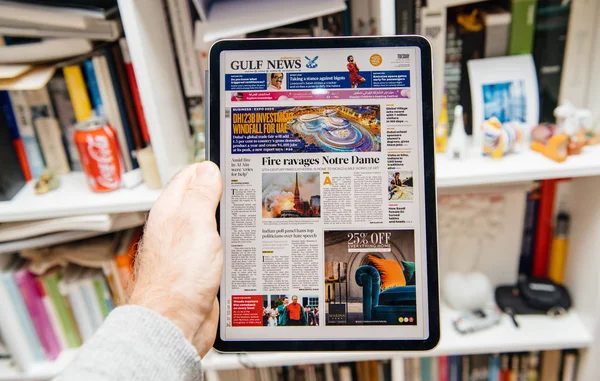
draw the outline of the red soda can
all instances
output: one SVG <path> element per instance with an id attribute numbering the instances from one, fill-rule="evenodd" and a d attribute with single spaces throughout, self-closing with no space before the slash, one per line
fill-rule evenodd
<path id="1" fill-rule="evenodd" d="M 88 184 L 92 191 L 97 192 L 106 192 L 115 190 L 120 188 L 121 182 L 121 174 L 120 151 L 116 134 L 106 119 L 100 118 L 91 118 L 76 125 L 76 130 L 74 136 L 74 140 L 79 151 L 81 164 L 86 175 Z"/>

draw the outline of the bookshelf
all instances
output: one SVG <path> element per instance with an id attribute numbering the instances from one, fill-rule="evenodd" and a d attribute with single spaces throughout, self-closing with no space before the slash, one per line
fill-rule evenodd
<path id="1" fill-rule="evenodd" d="M 600 369 L 596 359 L 600 353 L 600 335 L 597 328 L 600 323 L 600 297 L 596 291 L 600 288 L 597 271 L 600 267 L 600 259 L 597 253 L 600 246 L 600 170 L 600 147 L 586 148 L 582 155 L 570 157 L 565 163 L 557 164 L 536 153 L 528 151 L 496 161 L 473 154 L 466 160 L 457 162 L 440 155 L 436 157 L 438 187 L 442 188 L 505 184 L 551 178 L 577 177 L 573 182 L 572 234 L 570 243 L 566 282 L 572 294 L 575 309 L 567 316 L 558 318 L 539 316 L 518 317 L 521 327 L 517 330 L 506 315 L 497 327 L 467 336 L 461 336 L 451 326 L 453 311 L 442 308 L 442 339 L 438 348 L 426 353 L 396 352 L 355 352 L 349 353 L 317 352 L 228 355 L 212 352 L 202 361 L 206 370 L 220 370 L 256 366 L 286 365 L 426 356 L 570 348 L 585 348 L 580 361 L 580 380 L 596 379 Z M 188 140 L 187 122 L 174 57 L 168 37 L 164 11 L 160 3 L 141 0 L 119 0 L 119 6 L 133 61 L 163 185 L 187 162 L 187 151 L 182 149 Z M 89 193 L 82 173 L 73 173 L 62 177 L 60 189 L 43 196 L 34 196 L 31 182 L 10 202 L 0 202 L 0 223 L 5 222 L 83 214 L 149 210 L 161 191 L 148 190 L 144 185 L 105 194 Z M 281 18 L 274 24 L 266 11 L 271 6 L 285 7 L 274 0 L 253 0 L 251 4 L 260 3 L 260 17 L 254 18 L 252 23 L 237 22 L 238 26 L 224 23 L 224 14 L 213 14 L 205 30 L 205 40 L 229 37 L 343 10 L 344 2 L 335 0 L 312 1 L 314 6 L 303 6 L 292 12 L 284 12 L 291 18 Z M 48 380 L 60 372 L 76 356 L 77 350 L 65 351 L 56 362 L 42 362 L 26 374 L 9 367 L 6 361 L 0 361 L 0 381 L 23 380 Z M 443 7 L 470 2 L 456 0 L 440 0 L 429 5 Z M 394 15 L 385 11 L 392 1 L 381 0 L 381 14 Z M 251 19 L 239 7 L 235 12 Z M 398 372 L 397 381 L 402 381 L 402 372 Z M 388 27 L 394 25 L 389 19 L 385 23 Z"/>

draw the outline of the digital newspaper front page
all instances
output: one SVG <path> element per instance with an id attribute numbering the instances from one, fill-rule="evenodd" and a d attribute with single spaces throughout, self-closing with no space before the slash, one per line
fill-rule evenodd
<path id="1" fill-rule="evenodd" d="M 221 299 L 222 317 L 221 335 L 223 340 L 343 340 L 422 339 L 427 337 L 426 282 L 424 236 L 423 179 L 421 140 L 420 50 L 416 48 L 358 48 L 275 51 L 224 51 L 221 56 L 222 114 L 224 137 L 221 141 L 221 166 L 228 195 L 221 207 L 221 221 L 226 270 L 222 285 L 226 298 Z"/>

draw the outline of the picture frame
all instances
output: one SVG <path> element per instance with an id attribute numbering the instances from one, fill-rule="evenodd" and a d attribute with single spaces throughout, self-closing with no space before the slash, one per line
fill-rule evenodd
<path id="1" fill-rule="evenodd" d="M 483 144 L 483 131 L 481 127 L 484 121 L 494 116 L 498 118 L 501 123 L 508 122 L 519 122 L 522 126 L 526 142 L 530 134 L 531 129 L 539 123 L 539 94 L 537 78 L 534 61 L 532 55 L 518 55 L 514 56 L 487 58 L 467 61 L 470 85 L 473 115 L 472 121 L 473 141 L 476 148 Z"/>

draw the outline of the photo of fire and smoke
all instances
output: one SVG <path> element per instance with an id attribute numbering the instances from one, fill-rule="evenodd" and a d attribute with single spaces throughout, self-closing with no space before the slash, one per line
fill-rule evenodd
<path id="1" fill-rule="evenodd" d="M 263 173 L 262 178 L 262 218 L 287 218 L 310 217 L 320 217 L 320 176 L 320 172 L 291 172 L 287 173 Z"/>

